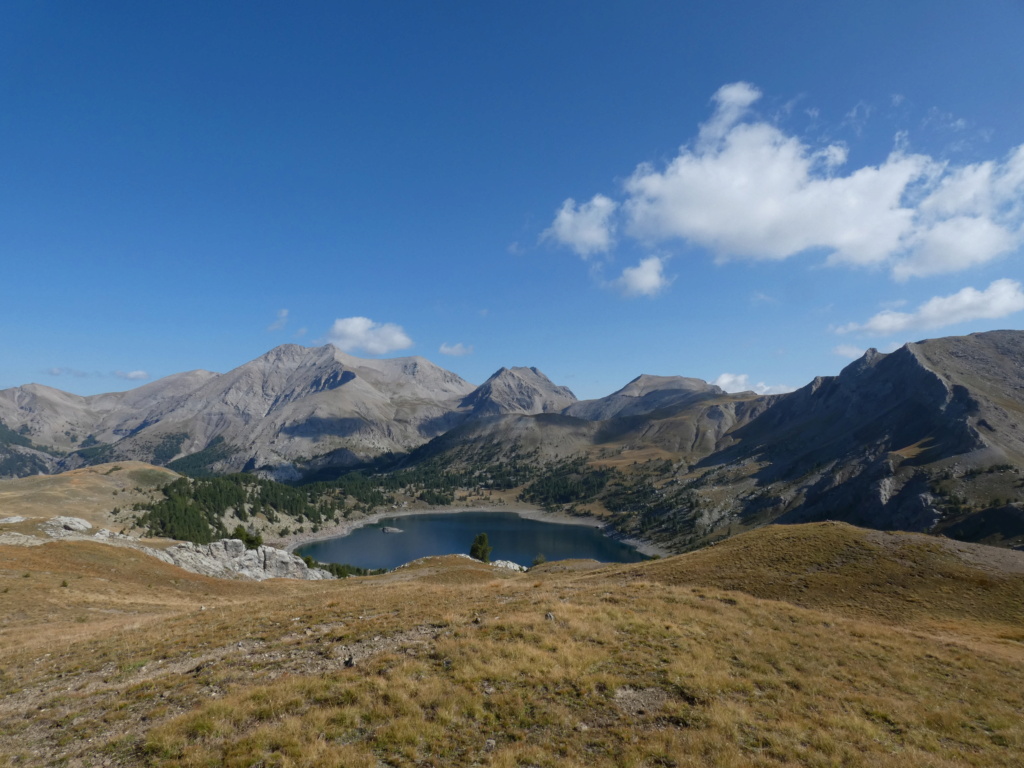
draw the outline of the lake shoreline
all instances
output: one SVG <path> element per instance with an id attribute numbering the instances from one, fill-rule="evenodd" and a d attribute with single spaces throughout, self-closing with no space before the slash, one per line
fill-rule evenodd
<path id="1" fill-rule="evenodd" d="M 322 526 L 316 533 L 308 532 L 279 537 L 269 543 L 293 554 L 295 549 L 308 544 L 344 537 L 360 528 L 375 524 L 386 518 L 396 518 L 426 514 L 454 514 L 468 512 L 511 512 L 529 520 L 582 526 L 601 529 L 606 528 L 606 524 L 598 518 L 573 516 L 560 512 L 548 512 L 536 507 L 520 504 L 479 504 L 457 507 L 419 507 L 415 509 L 396 509 L 376 512 L 354 520 L 348 519 Z M 631 538 L 622 538 L 605 533 L 609 538 L 622 542 L 649 557 L 667 557 L 674 553 L 653 543 Z"/>

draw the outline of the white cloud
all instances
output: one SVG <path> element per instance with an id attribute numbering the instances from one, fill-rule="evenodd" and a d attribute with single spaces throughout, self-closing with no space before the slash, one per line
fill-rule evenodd
<path id="1" fill-rule="evenodd" d="M 740 374 L 722 373 L 713 383 L 729 393 L 752 391 L 762 395 L 769 394 L 781 394 L 791 392 L 794 388 L 784 385 L 768 385 L 763 382 L 751 385 L 749 381 L 749 374 Z"/>
<path id="2" fill-rule="evenodd" d="M 900 202 L 905 188 L 930 167 L 927 158 L 893 153 L 882 166 L 862 169 L 842 178 L 824 174 L 845 158 L 845 148 L 834 144 L 815 153 L 799 141 L 764 123 L 734 125 L 724 136 L 720 147 L 696 153 L 684 147 L 663 172 L 642 164 L 626 183 L 628 231 L 645 242 L 680 238 L 716 251 L 721 258 L 783 259 L 812 248 L 830 250 L 833 260 L 863 264 L 879 264 L 900 247 L 901 239 L 912 231 L 913 213 Z"/>
<path id="3" fill-rule="evenodd" d="M 442 354 L 453 356 L 463 356 L 471 354 L 473 351 L 473 346 L 467 346 L 460 342 L 453 345 L 442 343 L 438 351 Z"/>
<path id="4" fill-rule="evenodd" d="M 864 348 L 846 344 L 842 344 L 833 348 L 833 353 L 837 355 L 851 359 L 858 359 L 863 356 L 866 351 Z"/>
<path id="5" fill-rule="evenodd" d="M 289 311 L 288 309 L 282 309 L 277 311 L 276 320 L 267 327 L 267 331 L 276 331 L 284 328 L 288 321 Z"/>
<path id="6" fill-rule="evenodd" d="M 114 371 L 114 375 L 119 378 L 131 381 L 139 381 L 149 379 L 149 374 L 145 371 L 141 370 L 127 371 Z"/>
<path id="7" fill-rule="evenodd" d="M 352 317 L 341 319 L 336 319 L 327 335 L 327 340 L 342 351 L 349 352 L 360 349 L 370 354 L 379 355 L 411 347 L 413 342 L 399 325 L 390 323 L 377 323 L 366 317 Z"/>
<path id="8" fill-rule="evenodd" d="M 626 296 L 654 296 L 671 283 L 671 279 L 666 277 L 664 273 L 662 258 L 652 256 L 642 260 L 637 266 L 625 268 L 620 278 L 616 282 Z"/>
<path id="9" fill-rule="evenodd" d="M 872 335 L 885 336 L 910 330 L 929 330 L 977 319 L 997 319 L 1024 309 L 1024 293 L 1019 282 L 1009 279 L 1001 279 L 993 282 L 983 292 L 968 286 L 951 296 L 935 297 L 923 303 L 912 313 L 884 310 L 862 324 L 850 323 L 835 330 L 839 333 L 855 332 Z"/>
<path id="10" fill-rule="evenodd" d="M 85 378 L 93 375 L 88 372 L 77 369 L 64 367 L 53 367 L 47 370 L 47 374 L 53 376 L 70 376 L 78 378 Z"/>
<path id="11" fill-rule="evenodd" d="M 914 240 L 915 246 L 904 259 L 895 263 L 892 270 L 894 278 L 901 281 L 907 278 L 960 271 L 971 266 L 983 264 L 1016 248 L 1020 243 L 1020 235 L 1013 233 L 986 217 L 959 216 L 937 222 L 928 228 L 921 230 Z"/>
<path id="12" fill-rule="evenodd" d="M 857 135 L 861 135 L 871 115 L 875 111 L 872 106 L 860 100 L 845 116 L 843 122 L 844 125 L 849 125 Z"/>
<path id="13" fill-rule="evenodd" d="M 617 203 L 605 196 L 598 193 L 588 202 L 578 206 L 573 198 L 566 199 L 557 214 L 551 226 L 543 233 L 542 237 L 553 239 L 559 243 L 570 247 L 580 256 L 587 258 L 593 254 L 608 251 L 612 245 L 613 225 L 611 218 L 617 207 Z"/>
<path id="14" fill-rule="evenodd" d="M 955 272 L 987 263 L 1020 247 L 1024 239 L 1024 144 L 1016 148 L 1004 159 L 957 167 L 908 150 L 906 134 L 894 137 L 894 150 L 880 164 L 848 169 L 849 151 L 843 143 L 814 146 L 751 113 L 761 92 L 748 83 L 735 83 L 719 89 L 714 98 L 714 110 L 691 145 L 684 145 L 664 168 L 641 163 L 625 183 L 621 202 L 598 194 L 584 206 L 567 199 L 545 236 L 569 246 L 585 257 L 611 249 L 617 226 L 646 246 L 679 240 L 709 249 L 720 259 L 785 259 L 813 250 L 825 253 L 829 264 L 887 268 L 896 279 Z M 859 104 L 846 119 L 857 124 L 871 111 Z"/>
<path id="15" fill-rule="evenodd" d="M 712 98 L 715 105 L 715 110 L 710 120 L 702 125 L 700 129 L 699 139 L 702 146 L 712 148 L 718 145 L 732 128 L 747 112 L 752 104 L 761 98 L 762 94 L 760 90 L 747 82 L 737 82 L 720 87 Z"/>

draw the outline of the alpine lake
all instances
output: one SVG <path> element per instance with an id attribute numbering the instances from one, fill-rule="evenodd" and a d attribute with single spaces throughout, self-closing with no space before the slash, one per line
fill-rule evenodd
<path id="1" fill-rule="evenodd" d="M 490 560 L 507 560 L 529 567 L 538 557 L 550 561 L 569 559 L 591 559 L 608 563 L 639 562 L 648 558 L 633 547 L 604 535 L 595 527 L 529 519 L 510 512 L 467 511 L 456 513 L 423 513 L 383 518 L 359 528 L 344 536 L 304 544 L 294 551 L 301 556 L 310 556 L 320 562 L 345 564 L 370 569 L 391 569 L 422 557 L 455 554 L 467 554 L 474 539 L 479 533 L 486 533 L 492 548 Z M 401 531 L 392 533 L 384 532 L 385 527 Z"/>

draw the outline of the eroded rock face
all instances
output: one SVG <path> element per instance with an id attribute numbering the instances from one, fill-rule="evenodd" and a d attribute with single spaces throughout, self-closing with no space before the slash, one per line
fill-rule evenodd
<path id="1" fill-rule="evenodd" d="M 247 549 L 241 540 L 225 539 L 204 545 L 187 542 L 176 545 L 166 550 L 150 550 L 150 554 L 160 559 L 192 572 L 214 577 L 255 580 L 259 581 L 275 578 L 287 578 L 307 580 L 333 579 L 333 575 L 321 570 L 308 568 L 302 559 L 283 550 L 267 546 L 261 546 L 256 549 Z"/>

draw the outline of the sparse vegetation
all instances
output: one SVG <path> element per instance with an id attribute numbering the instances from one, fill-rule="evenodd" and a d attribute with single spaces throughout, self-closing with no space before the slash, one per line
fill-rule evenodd
<path id="1" fill-rule="evenodd" d="M 1017 766 L 1024 747 L 1023 575 L 977 568 L 919 537 L 894 537 L 876 542 L 846 525 L 765 528 L 695 555 L 574 572 L 552 562 L 524 575 L 501 573 L 465 558 L 440 558 L 375 578 L 330 582 L 239 583 L 193 576 L 129 550 L 82 543 L 6 549 L 0 572 L 9 610 L 0 643 L 0 752 L 13 764 L 31 764 L 355 766 L 401 765 L 584 766 L 810 766 L 980 768 Z M 46 599 L 63 577 L 70 585 L 67 600 Z M 762 597 L 721 588 L 739 582 Z"/>
<path id="2" fill-rule="evenodd" d="M 263 539 L 261 535 L 252 533 L 240 524 L 234 530 L 231 534 L 231 538 L 238 539 L 242 541 L 247 549 L 256 549 L 263 545 Z"/>

